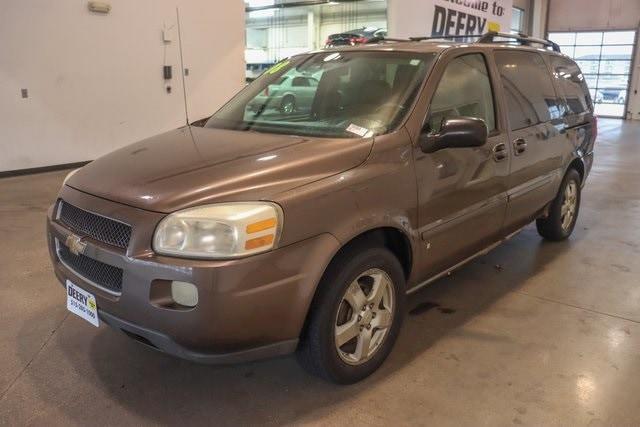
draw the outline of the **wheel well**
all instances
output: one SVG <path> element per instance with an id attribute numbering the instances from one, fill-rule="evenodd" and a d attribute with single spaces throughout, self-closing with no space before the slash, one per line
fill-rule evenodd
<path id="1" fill-rule="evenodd" d="M 584 175 L 585 171 L 584 168 L 584 164 L 581 158 L 575 158 L 569 165 L 567 169 L 567 171 L 571 169 L 575 169 L 580 175 L 581 183 L 584 179 Z"/>
<path id="2" fill-rule="evenodd" d="M 331 260 L 323 273 L 323 278 L 331 267 L 342 257 L 362 249 L 373 247 L 382 247 L 386 248 L 396 256 L 402 267 L 406 278 L 408 278 L 411 272 L 412 262 L 412 250 L 410 241 L 404 233 L 398 229 L 391 227 L 383 227 L 364 232 L 353 238 L 341 247 Z M 303 326 L 301 332 L 301 338 L 305 336 L 312 313 L 315 308 L 314 303 L 321 290 L 319 285 L 316 290 L 310 306 Z"/>
<path id="3" fill-rule="evenodd" d="M 405 274 L 405 278 L 408 278 L 411 272 L 412 262 L 412 250 L 410 241 L 404 233 L 398 229 L 391 227 L 383 227 L 367 231 L 353 238 L 343 246 L 336 254 L 333 259 L 336 259 L 346 252 L 357 246 L 369 247 L 374 246 L 384 247 L 394 254 L 402 266 Z"/>

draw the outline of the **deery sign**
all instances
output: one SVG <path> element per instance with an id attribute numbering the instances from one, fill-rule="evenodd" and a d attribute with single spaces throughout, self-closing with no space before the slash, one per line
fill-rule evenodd
<path id="1" fill-rule="evenodd" d="M 462 35 L 481 34 L 487 31 L 499 31 L 504 27 L 500 23 L 506 11 L 504 7 L 496 1 L 472 0 L 436 0 L 434 6 L 434 15 L 432 21 L 431 33 L 433 36 L 448 35 Z"/>
<path id="2" fill-rule="evenodd" d="M 498 31 L 509 32 L 513 0 L 389 0 L 389 32 L 391 37 L 401 37 L 430 35 L 434 36 L 482 34 L 488 31 Z"/>

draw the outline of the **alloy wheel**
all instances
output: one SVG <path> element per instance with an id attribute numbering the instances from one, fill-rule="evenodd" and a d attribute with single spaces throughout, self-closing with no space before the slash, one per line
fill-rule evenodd
<path id="1" fill-rule="evenodd" d="M 295 101 L 292 99 L 286 99 L 282 105 L 282 109 L 283 113 L 288 114 L 292 114 L 295 110 Z"/>
<path id="2" fill-rule="evenodd" d="M 577 208 L 578 192 L 577 185 L 575 181 L 569 181 L 565 188 L 563 200 L 561 207 L 561 222 L 563 230 L 568 231 L 571 226 L 576 213 Z"/>
<path id="3" fill-rule="evenodd" d="M 359 365 L 371 359 L 381 347 L 390 330 L 393 320 L 395 307 L 394 294 L 394 284 L 388 274 L 380 269 L 374 268 L 364 272 L 355 279 L 349 286 L 343 296 L 339 306 L 334 329 L 335 343 L 338 354 L 345 363 L 352 365 Z"/>

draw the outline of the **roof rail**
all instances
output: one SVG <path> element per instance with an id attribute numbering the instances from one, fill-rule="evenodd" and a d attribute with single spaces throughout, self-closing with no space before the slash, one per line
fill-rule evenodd
<path id="1" fill-rule="evenodd" d="M 365 43 L 368 44 L 372 44 L 386 42 L 406 42 L 411 41 L 410 39 L 390 38 L 385 37 L 381 36 L 377 36 L 370 39 Z"/>
<path id="2" fill-rule="evenodd" d="M 410 37 L 406 39 L 379 37 L 372 38 L 366 43 L 401 42 L 410 42 L 441 40 L 452 40 L 473 38 L 477 39 L 476 43 L 502 43 L 495 38 L 503 38 L 512 40 L 521 45 L 530 46 L 533 44 L 538 44 L 543 46 L 552 48 L 556 52 L 560 52 L 560 48 L 558 44 L 546 39 L 531 37 L 525 34 L 521 33 L 516 34 L 496 32 L 488 32 L 483 34 L 455 35 L 428 36 Z"/>
<path id="3" fill-rule="evenodd" d="M 487 32 L 477 40 L 477 43 L 498 43 L 501 41 L 496 41 L 495 38 L 501 38 L 512 39 L 522 45 L 530 46 L 532 44 L 538 44 L 542 45 L 546 47 L 550 47 L 556 52 L 560 52 L 560 48 L 559 45 L 549 40 L 527 36 L 526 34 L 520 33 L 516 34 L 495 32 Z"/>
<path id="4" fill-rule="evenodd" d="M 484 36 L 486 34 L 471 34 L 467 35 L 451 35 L 429 36 L 409 37 L 409 41 L 414 41 L 435 40 L 458 39 L 475 38 L 479 38 Z"/>

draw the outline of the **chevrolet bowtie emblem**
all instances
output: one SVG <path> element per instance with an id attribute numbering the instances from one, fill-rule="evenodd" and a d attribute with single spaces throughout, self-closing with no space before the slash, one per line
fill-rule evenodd
<path id="1" fill-rule="evenodd" d="M 86 243 L 82 242 L 82 238 L 74 234 L 70 234 L 65 241 L 66 246 L 68 247 L 71 253 L 77 256 L 83 253 L 86 247 Z"/>

